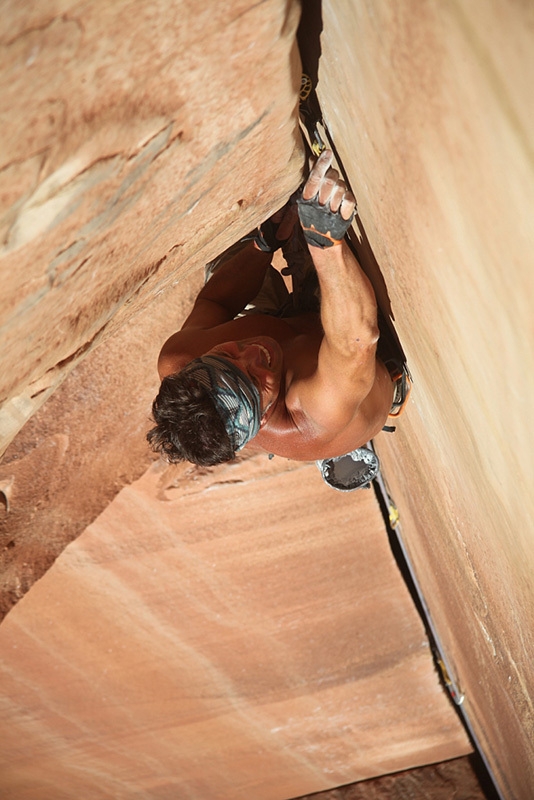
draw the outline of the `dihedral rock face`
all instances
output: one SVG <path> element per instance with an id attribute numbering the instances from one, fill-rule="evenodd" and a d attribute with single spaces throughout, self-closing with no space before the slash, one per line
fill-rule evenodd
<path id="1" fill-rule="evenodd" d="M 471 745 L 437 682 L 423 630 L 390 555 L 372 497 L 327 495 L 314 467 L 252 459 L 205 473 L 184 471 L 160 485 L 155 468 L 122 493 L 1 625 L 4 706 L 3 791 L 34 798 L 123 796 L 169 797 L 286 797 L 468 752 Z M 13 605 L 64 549 L 150 461 L 143 437 L 157 380 L 155 365 L 160 344 L 178 325 L 201 280 L 201 265 L 281 205 L 299 182 L 303 159 L 295 115 L 300 68 L 294 42 L 299 7 L 290 0 L 215 2 L 15 2 L 2 3 L 0 169 L 2 297 L 0 312 L 0 452 L 10 443 L 0 474 L 3 613 Z M 387 313 L 391 308 L 416 381 L 412 400 L 393 437 L 377 437 L 376 447 L 400 512 L 406 547 L 464 698 L 464 707 L 505 796 L 530 800 L 533 786 L 532 685 L 533 460 L 528 428 L 532 395 L 532 156 L 532 12 L 528 4 L 490 3 L 482 16 L 472 4 L 323 1 L 319 95 L 325 119 L 360 205 L 358 251 Z"/>
<path id="2" fill-rule="evenodd" d="M 90 523 L 124 484 L 138 477 L 151 461 L 144 437 L 157 384 L 156 362 L 161 343 L 179 327 L 203 278 L 203 264 L 280 206 L 301 180 L 302 154 L 296 116 L 301 67 L 294 37 L 300 10 L 297 2 L 214 2 L 189 8 L 182 2 L 45 2 L 37 4 L 3 3 L 2 11 L 0 94 L 0 203 L 2 292 L 0 302 L 0 456 L 20 428 L 0 467 L 0 615 L 5 614 L 54 560 L 58 553 Z"/>
<path id="3" fill-rule="evenodd" d="M 473 3 L 435 4 L 382 0 L 352 5 L 324 0 L 319 91 L 323 111 L 359 203 L 362 232 L 360 252 L 366 267 L 380 266 L 415 383 L 411 401 L 394 437 L 379 436 L 376 445 L 403 521 L 408 550 L 432 616 L 465 698 L 464 706 L 505 797 L 530 800 L 534 783 L 533 693 L 534 545 L 534 462 L 530 421 L 534 391 L 532 318 L 534 229 L 534 116 L 529 77 L 534 73 L 534 6 L 497 0 L 485 6 L 483 15 Z"/>
<path id="4" fill-rule="evenodd" d="M 0 446 L 2 450 L 76 363 L 162 289 L 217 253 L 281 205 L 299 183 L 302 158 L 295 117 L 300 70 L 294 35 L 299 15 L 299 3 L 285 0 L 214 2 L 191 6 L 176 0 L 84 3 L 46 0 L 35 5 L 8 1 L 2 5 L 0 96 L 0 253 L 2 274 L 0 382 Z"/>
<path id="5" fill-rule="evenodd" d="M 123 485 L 139 477 L 152 459 L 144 435 L 150 424 L 150 405 L 158 389 L 157 358 L 162 343 L 177 328 L 190 309 L 194 296 L 202 284 L 202 269 L 179 281 L 178 285 L 161 294 L 98 347 L 94 348 L 70 374 L 48 401 L 32 417 L 8 449 L 0 466 L 0 498 L 4 497 L 4 507 L 0 506 L 0 616 L 4 615 L 44 572 L 66 545 L 73 539 L 102 511 Z"/>
<path id="6" fill-rule="evenodd" d="M 374 492 L 339 493 L 324 485 L 316 466 L 258 454 L 214 469 L 152 466 L 139 480 L 122 490 L 99 518 L 61 554 L 53 566 L 0 625 L 0 679 L 3 695 L 0 729 L 0 795 L 45 800 L 55 797 L 214 800 L 281 800 L 421 764 L 452 758 L 470 751 L 468 738 L 438 679 L 421 622 L 392 556 Z"/>

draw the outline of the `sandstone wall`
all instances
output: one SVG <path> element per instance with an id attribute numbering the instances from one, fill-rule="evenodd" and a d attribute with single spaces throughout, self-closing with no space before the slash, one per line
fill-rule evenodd
<path id="1" fill-rule="evenodd" d="M 298 2 L 270 1 L 259 5 L 249 2 L 209 3 L 195 9 L 182 2 L 3 3 L 0 25 L 0 196 L 2 293 L 0 299 L 0 455 L 22 427 L 0 464 L 0 615 L 5 614 L 54 560 L 58 553 L 98 515 L 124 484 L 139 477 L 151 461 L 144 438 L 157 385 L 156 361 L 160 346 L 180 325 L 203 278 L 203 264 L 281 205 L 300 181 L 302 156 L 295 118 L 301 69 L 294 36 L 299 17 Z"/>
<path id="2" fill-rule="evenodd" d="M 198 269 L 155 298 L 97 347 L 92 349 L 41 408 L 31 418 L 8 448 L 0 465 L 0 498 L 5 501 L 0 506 L 0 617 L 4 616 L 54 561 L 58 554 L 102 512 L 121 488 L 139 477 L 155 457 L 146 445 L 145 434 L 150 426 L 151 404 L 160 384 L 156 367 L 160 345 L 174 332 L 187 314 L 202 283 L 202 268 Z"/>
<path id="3" fill-rule="evenodd" d="M 382 305 L 391 307 L 414 379 L 413 397 L 394 437 L 381 434 L 376 441 L 387 481 L 400 508 L 404 537 L 428 606 L 465 698 L 464 706 L 506 798 L 531 798 L 534 784 L 533 689 L 534 616 L 533 439 L 529 425 L 530 399 L 534 395 L 532 321 L 534 229 L 534 114 L 530 79 L 534 72 L 534 13 L 531 4 L 500 2 L 397 3 L 326 0 L 323 4 L 319 93 L 325 117 L 360 205 L 361 256 L 372 274 L 382 274 L 390 298 L 381 293 Z"/>
<path id="4" fill-rule="evenodd" d="M 2 275 L 0 385 L 0 441 L 2 453 L 21 427 L 80 360 L 162 290 L 239 237 L 282 204 L 299 183 L 302 157 L 295 121 L 300 68 L 294 37 L 299 15 L 299 3 L 286 0 L 215 2 L 193 5 L 181 2 L 127 0 L 83 2 L 52 0 L 30 4 L 9 0 L 3 3 L 0 33 L 0 266 Z"/>
<path id="5" fill-rule="evenodd" d="M 247 459 L 209 469 L 154 466 L 137 481 L 123 489 L 98 519 L 67 547 L 44 576 L 5 618 L 0 628 L 0 675 L 3 691 L 0 725 L 0 795 L 31 800 L 109 799 L 281 800 L 468 753 L 471 746 L 434 668 L 423 626 L 392 556 L 383 522 L 373 491 L 342 495 L 323 484 L 317 466 L 259 455 Z"/>
<path id="6" fill-rule="evenodd" d="M 467 757 L 378 778 L 373 780 L 357 783 L 327 792 L 300 798 L 298 800 L 408 800 L 463 800 L 488 800 L 488 796 L 478 781 Z"/>
<path id="7" fill-rule="evenodd" d="M 294 48 L 296 5 L 272 2 L 215 4 L 190 9 L 183 3 L 3 4 L 2 23 L 2 262 L 2 441 L 7 444 L 74 366 L 69 380 L 30 422 L 9 449 L 0 479 L 11 505 L 2 545 L 13 564 L 5 611 L 119 489 L 147 466 L 141 438 L 157 376 L 151 372 L 160 342 L 176 322 L 159 320 L 156 333 L 149 315 L 170 313 L 159 292 L 196 280 L 201 264 L 281 204 L 299 182 L 302 156 L 296 135 L 295 102 L 300 71 Z M 392 310 L 415 380 L 413 399 L 393 438 L 377 437 L 385 475 L 400 508 L 403 535 L 434 620 L 466 699 L 464 706 L 507 798 L 531 798 L 532 776 L 533 512 L 530 490 L 534 477 L 528 414 L 532 389 L 532 293 L 533 124 L 530 97 L 534 26 L 530 6 L 493 1 L 480 8 L 460 1 L 444 4 L 324 1 L 319 93 L 325 117 L 359 202 L 360 257 L 380 284 L 381 303 Z M 54 764 L 75 772 L 70 751 L 57 749 L 53 722 L 43 720 L 39 680 L 54 684 L 46 670 L 26 676 L 62 636 L 53 610 L 45 619 L 35 616 L 45 592 L 69 616 L 69 596 L 60 595 L 67 558 L 2 630 L 13 691 L 6 720 L 18 720 L 27 763 L 53 777 Z M 114 382 L 113 398 L 136 397 L 121 413 L 129 441 L 119 459 L 114 453 L 122 442 L 116 430 L 108 445 L 94 424 Z M 128 350 L 132 371 L 138 332 L 152 337 L 136 367 L 141 389 L 120 386 L 121 352 Z M 92 583 L 73 604 L 69 630 L 87 631 L 94 599 Z M 70 675 L 68 655 L 62 662 L 72 699 L 93 675 L 82 641 L 73 639 L 86 677 Z M 75 724 L 88 735 L 96 787 L 100 778 L 100 722 L 86 728 L 86 706 Z M 36 569 L 19 579 L 37 540 L 45 551 Z M 371 774 L 343 768 L 333 774 L 337 782 Z M 83 791 L 86 754 L 78 751 L 77 785 Z M 302 791 L 319 789 L 315 757 L 306 767 L 314 779 Z M 34 540 L 15 559 L 20 530 Z M 113 407 L 106 407 L 106 432 L 117 426 Z M 12 760 L 9 779 L 18 789 L 21 779 Z M 398 705 L 409 720 L 412 707 L 402 695 Z M 125 729 L 120 709 L 113 721 L 121 737 Z M 81 513 L 72 498 L 91 494 Z M 68 712 L 57 716 L 69 740 Z M 136 685 L 142 687 L 146 668 L 139 661 Z M 43 743 L 52 760 L 33 758 Z M 144 747 L 152 732 L 149 725 L 138 739 Z M 24 639 L 21 662 L 12 647 Z M 79 459 L 79 432 L 88 449 Z M 57 714 L 56 697 L 51 689 L 50 709 Z M 391 695 L 407 685 L 395 679 Z M 287 786 L 296 786 L 291 762 Z M 393 758 L 384 768 L 401 768 Z"/>

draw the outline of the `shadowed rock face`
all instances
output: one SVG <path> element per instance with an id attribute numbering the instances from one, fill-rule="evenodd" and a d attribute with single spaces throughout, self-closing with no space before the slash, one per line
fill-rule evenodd
<path id="1" fill-rule="evenodd" d="M 294 37 L 300 9 L 296 1 L 210 3 L 187 10 L 182 2 L 97 2 L 86 4 L 45 2 L 37 4 L 4 3 L 2 11 L 0 106 L 0 252 L 2 271 L 0 386 L 0 444 L 3 450 L 22 425 L 96 343 L 101 342 L 162 290 L 239 237 L 282 204 L 299 183 L 302 158 L 295 117 L 300 68 Z"/>
<path id="2" fill-rule="evenodd" d="M 182 3 L 76 3 L 4 4 L 2 11 L 0 94 L 0 204 L 2 289 L 0 303 L 0 454 L 25 424 L 0 465 L 0 612 L 3 616 L 53 562 L 58 553 L 102 511 L 122 485 L 138 477 L 151 461 L 144 437 L 157 385 L 156 361 L 161 344 L 183 322 L 202 277 L 204 264 L 282 205 L 301 180 L 302 154 L 296 119 L 300 64 L 294 36 L 300 12 L 297 3 L 274 0 L 257 5 L 251 2 L 212 3 L 187 10 Z"/>
<path id="3" fill-rule="evenodd" d="M 477 777 L 469 758 L 465 757 L 435 765 L 431 765 L 343 787 L 327 792 L 302 797 L 295 800 L 408 800 L 457 800 L 496 800 L 492 794 L 486 794 Z"/>
<path id="4" fill-rule="evenodd" d="M 53 562 L 62 549 L 102 511 L 123 485 L 139 477 L 153 459 L 144 437 L 150 423 L 150 407 L 159 385 L 156 364 L 160 346 L 186 315 L 201 283 L 201 269 L 181 280 L 179 285 L 157 296 L 146 310 L 140 312 L 86 356 L 45 404 L 32 417 L 8 449 L 0 466 L 0 484 L 6 502 L 0 508 L 0 614 L 4 615 Z"/>

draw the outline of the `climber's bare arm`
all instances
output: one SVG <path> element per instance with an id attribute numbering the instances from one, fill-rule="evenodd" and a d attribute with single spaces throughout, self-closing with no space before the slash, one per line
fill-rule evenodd
<path id="1" fill-rule="evenodd" d="M 261 287 L 266 271 L 271 259 L 271 254 L 258 251 L 251 242 L 225 262 L 224 261 L 198 294 L 193 307 L 181 328 L 166 340 L 160 352 L 158 360 L 158 370 L 161 378 L 182 368 L 204 348 L 209 348 L 210 338 L 218 327 L 232 320 L 256 295 Z"/>
<path id="2" fill-rule="evenodd" d="M 273 250 L 289 237 L 298 218 L 295 204 L 288 203 L 270 218 L 274 225 L 272 236 L 278 239 L 279 243 L 271 242 L 271 251 L 264 251 L 252 240 L 232 257 L 220 265 L 198 295 L 191 313 L 184 322 L 182 329 L 204 328 L 213 327 L 233 319 L 256 297 L 262 286 L 267 268 L 271 264 Z"/>
<path id="3" fill-rule="evenodd" d="M 214 327 L 235 318 L 258 293 L 262 285 L 267 268 L 271 261 L 271 254 L 258 250 L 251 241 L 231 258 L 223 263 L 199 292 L 192 310 L 182 326 L 182 330 Z"/>
<path id="4" fill-rule="evenodd" d="M 374 386 L 376 373 L 376 347 L 379 334 L 377 322 L 377 305 L 373 288 L 348 246 L 342 239 L 325 248 L 308 245 L 317 271 L 321 290 L 321 320 L 324 332 L 315 373 L 306 379 L 296 382 L 291 386 L 288 404 L 296 403 L 306 417 L 311 419 L 319 429 L 337 431 L 351 423 Z M 341 215 L 342 220 L 349 221 L 355 209 L 355 199 L 335 170 L 331 170 L 332 153 L 326 150 L 319 158 L 311 172 L 303 190 L 303 200 L 317 199 L 318 203 Z M 321 209 L 317 209 L 316 221 L 321 218 Z M 311 224 L 308 218 L 303 223 L 304 229 Z M 304 215 L 299 205 L 302 220 Z M 335 238 L 327 234 L 326 239 Z"/>
<path id="5" fill-rule="evenodd" d="M 261 232 L 253 239 L 220 264 L 197 296 L 193 308 L 180 329 L 166 341 L 160 353 L 158 365 L 160 376 L 166 375 L 188 363 L 197 351 L 211 342 L 210 335 L 220 326 L 233 320 L 259 293 L 272 258 L 272 254 L 291 234 L 298 217 L 295 202 L 289 202 L 261 226 Z"/>

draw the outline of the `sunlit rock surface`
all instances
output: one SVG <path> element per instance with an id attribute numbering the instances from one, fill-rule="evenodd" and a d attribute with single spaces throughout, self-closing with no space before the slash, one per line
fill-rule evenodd
<path id="1" fill-rule="evenodd" d="M 534 393 L 532 301 L 534 294 L 534 115 L 530 78 L 534 73 L 534 6 L 497 1 L 480 6 L 467 2 L 436 4 L 378 2 L 353 4 L 324 0 L 319 89 L 322 109 L 359 203 L 362 259 L 373 275 L 380 269 L 414 380 L 412 399 L 393 436 L 379 435 L 376 443 L 392 493 L 398 504 L 408 549 L 426 601 L 465 698 L 464 706 L 506 797 L 530 800 L 534 783 L 534 738 L 532 734 L 534 682 L 534 526 L 534 442 L 529 421 Z"/>
<path id="2" fill-rule="evenodd" d="M 373 491 L 341 494 L 324 485 L 316 466 L 263 455 L 205 471 L 185 465 L 164 470 L 157 465 L 120 493 L 101 516 L 61 554 L 53 566 L 9 614 L 0 627 L 0 669 L 4 700 L 1 724 L 0 786 L 6 796 L 23 796 L 29 800 L 81 796 L 88 800 L 107 797 L 211 800 L 215 797 L 249 800 L 281 800 L 402 769 L 454 757 L 471 751 L 469 742 L 434 668 L 424 629 L 392 556 Z"/>
<path id="3" fill-rule="evenodd" d="M 274 209 L 301 180 L 294 114 L 299 71 L 293 48 L 295 6 L 278 3 L 213 5 L 189 16 L 168 14 L 169 4 L 3 4 L 2 339 L 6 403 L 0 425 L 7 443 L 71 367 L 88 356 L 10 446 L 0 475 L 0 498 L 10 505 L 0 542 L 7 562 L 4 612 L 126 484 L 139 476 L 150 460 L 142 441 L 157 380 L 153 370 L 160 343 L 177 324 L 196 288 L 204 262 Z M 394 437 L 376 437 L 388 483 L 401 511 L 402 529 L 424 596 L 464 694 L 465 706 L 506 797 L 531 799 L 532 753 L 532 443 L 528 422 L 532 394 L 533 129 L 530 78 L 534 24 L 529 4 L 323 3 L 319 93 L 326 120 L 358 201 L 361 259 L 379 284 L 381 304 L 390 306 L 415 379 L 412 399 Z M 71 566 L 94 570 L 105 556 L 70 549 L 4 622 L 7 739 L 24 769 L 6 752 L 8 782 L 58 796 L 56 769 L 71 778 L 78 797 L 119 764 L 149 785 L 143 761 L 132 765 L 129 702 L 150 714 L 172 700 L 172 712 L 191 701 L 190 679 L 181 693 L 166 648 L 152 672 L 144 659 L 146 642 L 126 661 L 134 666 L 125 684 L 125 669 L 102 654 L 115 624 L 128 634 L 147 629 L 144 596 L 150 595 L 155 581 L 145 562 L 150 528 L 139 544 L 132 535 L 143 516 L 101 537 L 108 548 L 122 534 L 126 546 L 104 570 L 125 570 L 135 547 L 150 582 L 83 583 Z M 305 739 L 313 755 L 296 778 L 286 739 L 265 740 L 265 721 L 246 705 L 245 755 L 261 753 L 266 771 L 253 773 L 238 747 L 231 753 L 255 791 L 263 776 L 268 792 L 277 793 L 271 759 L 273 745 L 281 759 L 285 796 L 327 788 L 325 770 L 334 783 L 372 774 L 347 761 L 373 732 L 388 743 L 391 714 L 402 709 L 405 729 L 397 729 L 398 752 L 407 757 L 422 706 L 414 702 L 413 674 L 430 692 L 430 742 L 441 741 L 438 706 L 452 713 L 438 689 L 425 638 L 403 639 L 393 684 L 375 662 L 378 684 L 344 685 L 325 717 L 311 719 L 315 734 L 331 719 L 347 726 L 333 748 Z M 352 506 L 344 522 L 352 526 L 332 569 L 323 563 L 311 574 L 308 549 L 299 550 L 291 514 L 280 519 L 280 537 L 298 552 L 287 588 L 305 573 L 311 584 L 302 588 L 332 605 L 326 625 L 338 648 L 351 647 L 354 629 L 374 647 L 376 617 L 334 621 L 344 569 L 358 527 Z M 154 759 L 169 759 L 146 792 L 174 799 L 180 770 L 173 770 L 169 753 L 159 751 L 161 728 L 144 727 L 137 741 L 145 755 L 155 745 Z M 324 503 L 313 467 L 313 489 L 303 510 L 301 480 L 292 489 L 296 512 L 323 525 L 319 542 L 340 509 Z M 371 573 L 344 590 L 356 615 L 373 597 L 369 581 L 379 579 L 388 559 L 370 549 L 360 555 Z M 300 608 L 293 653 L 314 652 L 310 670 L 324 667 L 324 653 L 298 638 L 306 633 L 311 606 Z M 314 688 L 298 709 L 289 703 L 278 713 L 286 732 L 302 732 Z M 231 730 L 245 731 L 233 683 L 225 683 Z M 113 687 L 121 703 L 107 711 L 114 727 L 100 729 L 96 709 Z M 413 642 L 422 673 L 401 672 L 403 645 Z M 220 781 L 220 760 L 202 758 L 220 750 L 216 728 L 213 750 L 201 751 L 202 781 L 208 769 Z M 266 666 L 252 669 L 263 693 L 272 673 L 279 674 L 260 640 Z M 265 605 L 270 592 L 279 587 L 265 563 L 257 570 Z M 227 667 L 227 628 L 237 617 L 220 613 L 224 648 L 209 654 Z M 222 697 L 220 682 L 194 695 L 213 709 Z M 266 611 L 261 630 L 279 654 L 278 629 Z M 197 573 L 201 597 L 219 561 Z M 312 581 L 330 576 L 334 594 L 330 602 Z M 331 647 L 339 662 L 357 670 L 362 662 Z M 151 337 L 134 367 L 138 337 Z M 171 579 L 153 595 L 179 591 Z M 400 759 L 382 762 L 383 771 L 402 768 Z M 235 743 L 224 728 L 225 756 Z M 282 683 L 303 674 L 280 670 Z M 119 760 L 111 768 L 102 766 L 110 752 Z"/>

